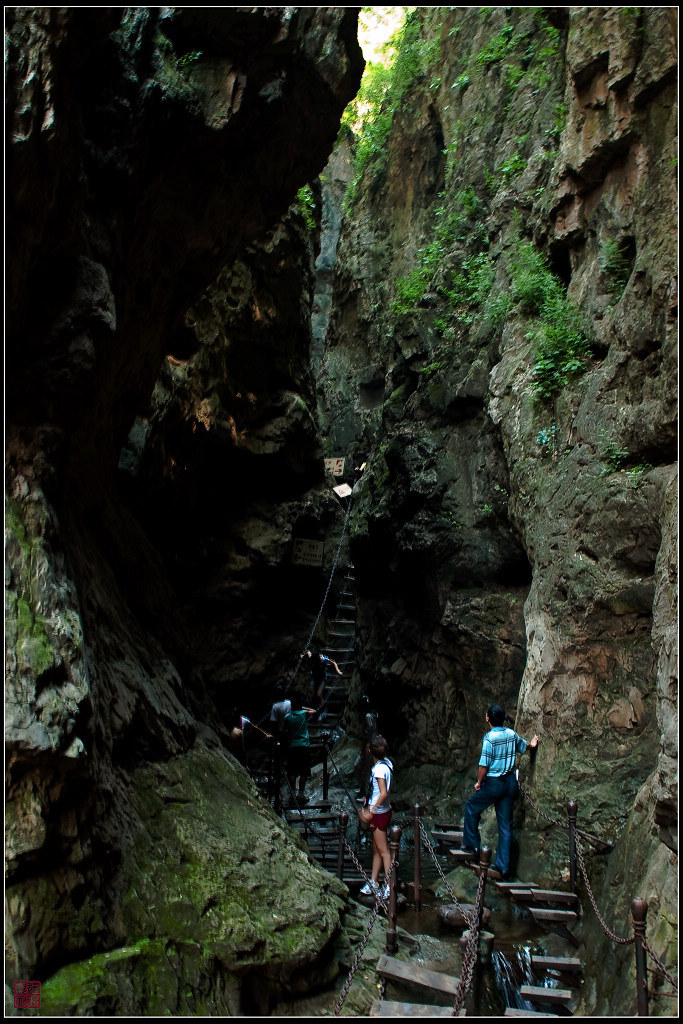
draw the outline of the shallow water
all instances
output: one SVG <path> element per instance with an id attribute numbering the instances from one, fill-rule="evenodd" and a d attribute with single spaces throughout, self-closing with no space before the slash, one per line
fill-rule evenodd
<path id="1" fill-rule="evenodd" d="M 534 921 L 526 908 L 515 905 L 499 894 L 492 884 L 487 884 L 484 905 L 491 910 L 491 920 L 486 930 L 494 934 L 493 949 L 490 961 L 476 972 L 471 992 L 466 1001 L 468 1015 L 502 1016 L 507 1006 L 522 1009 L 535 1009 L 532 1004 L 521 998 L 519 990 L 523 984 L 556 986 L 557 980 L 534 976 L 530 962 L 531 954 L 545 955 L 556 950 L 547 947 L 548 934 Z M 400 928 L 420 938 L 421 950 L 415 961 L 427 968 L 458 976 L 461 968 L 461 930 L 447 926 L 439 916 L 439 907 L 452 902 L 430 855 L 422 852 L 422 911 L 414 909 L 412 886 L 404 890 L 409 904 L 399 913 L 397 923 Z M 444 855 L 437 854 L 437 859 L 459 901 L 474 904 L 478 879 L 470 868 L 460 867 L 455 871 Z M 407 845 L 400 855 L 399 882 L 412 882 L 414 877 L 413 844 Z M 415 988 L 410 997 L 415 1001 L 446 1005 L 453 1001 L 447 997 Z M 449 946 L 453 956 L 443 953 Z M 432 946 L 428 937 L 438 940 Z"/>

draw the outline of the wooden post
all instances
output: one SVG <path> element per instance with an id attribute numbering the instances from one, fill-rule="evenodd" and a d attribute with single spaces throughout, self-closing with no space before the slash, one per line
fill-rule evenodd
<path id="1" fill-rule="evenodd" d="M 417 802 L 414 806 L 414 902 L 416 911 L 421 911 L 421 829 L 420 825 L 421 811 L 421 807 Z"/>
<path id="2" fill-rule="evenodd" d="M 644 947 L 646 926 L 646 918 L 648 906 L 646 899 L 638 897 L 632 901 L 631 908 L 635 939 L 636 982 L 637 996 L 637 1016 L 648 1016 L 647 957 Z"/>
<path id="3" fill-rule="evenodd" d="M 337 864 L 337 877 L 343 881 L 343 873 L 345 849 L 345 839 L 350 815 L 346 812 L 341 812 L 339 816 L 340 830 L 338 851 Z"/>
<path id="4" fill-rule="evenodd" d="M 386 953 L 393 954 L 398 950 L 396 920 L 397 885 L 398 875 L 398 859 L 402 829 L 398 826 L 392 826 L 389 832 L 389 847 L 391 860 L 394 864 L 390 882 L 390 890 L 386 947 Z"/>
<path id="5" fill-rule="evenodd" d="M 567 809 L 569 828 L 569 859 L 570 881 L 570 892 L 577 893 L 576 851 L 576 828 L 578 805 L 574 799 L 567 802 Z"/>
<path id="6" fill-rule="evenodd" d="M 323 800 L 328 800 L 329 784 L 328 755 L 327 741 L 328 742 L 330 734 L 326 733 L 322 733 L 323 751 Z"/>

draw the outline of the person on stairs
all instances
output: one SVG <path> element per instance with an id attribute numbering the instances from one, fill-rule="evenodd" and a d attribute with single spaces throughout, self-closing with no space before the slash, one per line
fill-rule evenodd
<path id="1" fill-rule="evenodd" d="M 304 708 L 301 696 L 294 693 L 291 697 L 291 710 L 284 717 L 285 733 L 288 745 L 287 758 L 287 774 L 292 797 L 292 806 L 307 804 L 309 799 L 304 793 L 306 781 L 310 775 L 310 742 L 307 721 L 307 714 L 313 714 L 312 710 Z M 299 789 L 295 796 L 297 777 L 299 782 Z"/>
<path id="2" fill-rule="evenodd" d="M 498 841 L 494 866 L 489 871 L 489 876 L 495 878 L 507 878 L 510 866 L 512 835 L 513 809 L 518 790 L 515 762 L 516 753 L 537 749 L 539 738 L 536 734 L 528 743 L 512 729 L 504 727 L 505 711 L 501 706 L 493 704 L 488 710 L 485 718 L 489 728 L 483 739 L 477 780 L 474 786 L 475 792 L 468 800 L 465 807 L 463 841 L 463 850 L 477 859 L 480 846 L 479 822 L 482 812 L 493 804 L 495 808 L 498 830 Z"/>
<path id="3" fill-rule="evenodd" d="M 373 858 L 371 880 L 360 889 L 362 895 L 379 895 L 383 900 L 390 896 L 391 857 L 388 843 L 387 832 L 392 816 L 389 794 L 392 782 L 394 767 L 388 756 L 388 743 L 381 735 L 375 735 L 367 746 L 373 763 L 370 775 L 372 786 L 369 800 L 359 813 L 362 820 L 369 823 L 373 841 Z M 379 875 L 382 865 L 384 869 L 384 886 L 379 890 Z"/>
<path id="4" fill-rule="evenodd" d="M 312 693 L 313 703 L 320 704 L 325 687 L 327 675 L 327 666 L 332 665 L 339 676 L 343 675 L 336 661 L 320 653 L 316 649 L 311 650 L 309 649 L 300 656 L 301 659 L 306 661 L 310 668 L 312 680 Z"/>

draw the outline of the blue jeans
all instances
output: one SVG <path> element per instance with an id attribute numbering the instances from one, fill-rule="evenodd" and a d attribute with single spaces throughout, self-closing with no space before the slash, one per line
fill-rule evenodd
<path id="1" fill-rule="evenodd" d="M 468 800 L 465 807 L 463 844 L 465 848 L 478 852 L 480 848 L 479 822 L 482 813 L 493 804 L 495 808 L 498 828 L 498 843 L 494 867 L 503 875 L 507 875 L 510 865 L 513 809 L 518 790 L 516 775 L 514 771 L 507 775 L 500 777 L 485 776 L 480 788 Z"/>

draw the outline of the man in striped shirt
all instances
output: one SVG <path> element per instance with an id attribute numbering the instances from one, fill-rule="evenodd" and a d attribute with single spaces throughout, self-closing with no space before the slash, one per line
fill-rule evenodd
<path id="1" fill-rule="evenodd" d="M 513 808 L 518 789 L 516 773 L 514 767 L 516 753 L 523 753 L 527 748 L 536 749 L 538 742 L 537 734 L 528 743 L 511 729 L 504 727 L 505 711 L 498 705 L 492 705 L 487 712 L 486 721 L 490 728 L 483 740 L 477 780 L 474 787 L 475 792 L 468 800 L 465 807 L 463 848 L 476 858 L 480 846 L 479 823 L 482 812 L 493 804 L 495 808 L 498 828 L 498 842 L 494 867 L 489 873 L 494 877 L 506 878 L 510 866 Z"/>

